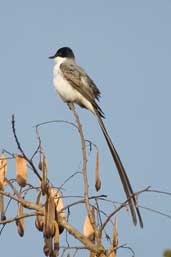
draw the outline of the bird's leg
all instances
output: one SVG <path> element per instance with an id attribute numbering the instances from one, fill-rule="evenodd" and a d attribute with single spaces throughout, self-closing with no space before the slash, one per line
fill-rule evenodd
<path id="1" fill-rule="evenodd" d="M 72 102 L 68 102 L 67 104 L 68 106 L 71 111 L 75 110 L 75 107 L 73 103 Z"/>

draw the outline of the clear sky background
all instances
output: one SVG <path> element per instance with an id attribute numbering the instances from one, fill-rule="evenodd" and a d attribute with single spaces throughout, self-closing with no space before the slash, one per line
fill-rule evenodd
<path id="1" fill-rule="evenodd" d="M 105 123 L 116 146 L 135 190 L 139 190 L 149 186 L 156 189 L 171 192 L 171 71 L 171 2 L 167 0 L 143 0 L 104 1 L 93 0 L 81 1 L 77 0 L 73 1 L 32 1 L 1 1 L 0 8 L 0 92 L 1 96 L 0 105 L 1 114 L 0 131 L 0 149 L 4 148 L 12 152 L 17 150 L 11 131 L 11 116 L 14 112 L 16 119 L 17 132 L 27 153 L 31 155 L 36 146 L 36 141 L 34 125 L 41 122 L 58 119 L 73 121 L 72 114 L 55 93 L 52 82 L 52 75 L 53 61 L 47 58 L 63 46 L 69 46 L 74 50 L 78 63 L 83 66 L 96 83 L 102 93 L 101 106 L 106 115 Z M 171 220 L 141 208 L 144 222 L 144 230 L 133 226 L 129 215 L 124 211 L 118 216 L 119 236 L 119 243 L 132 247 L 138 257 L 145 257 L 150 256 L 161 257 L 164 249 L 171 247 L 170 233 L 171 227 Z M 75 130 L 63 124 L 52 124 L 41 128 L 41 134 L 48 161 L 49 176 L 56 186 L 60 185 L 70 174 L 81 169 L 81 156 L 79 139 Z M 95 119 L 92 114 L 78 108 L 86 137 L 94 142 L 99 146 L 101 157 L 101 169 L 103 184 L 100 194 L 107 194 L 116 201 L 124 201 L 125 197 L 118 176 L 113 167 L 113 163 L 103 137 Z M 42 249 L 43 238 L 40 233 L 34 230 L 34 222 L 30 219 L 27 224 L 24 238 L 20 239 L 16 233 L 15 225 L 7 226 L 0 238 L 1 255 L 17 257 L 43 256 Z M 155 209 L 171 215 L 171 199 L 163 195 L 144 193 L 139 200 L 140 205 Z M 74 195 L 83 189 L 79 177 L 67 185 Z M 81 225 L 85 212 L 76 211 L 74 223 L 81 229 Z M 94 154 L 89 158 L 89 175 L 92 176 L 94 164 Z M 128 250 L 120 249 L 117 256 L 132 256 Z M 14 162 L 8 170 L 8 177 L 15 176 Z M 91 184 L 92 194 L 96 194 Z M 65 193 L 69 195 L 69 190 L 65 188 Z"/>

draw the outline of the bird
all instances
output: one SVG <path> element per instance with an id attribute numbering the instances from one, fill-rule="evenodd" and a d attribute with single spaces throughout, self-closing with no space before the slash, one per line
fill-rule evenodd
<path id="1" fill-rule="evenodd" d="M 53 70 L 53 83 L 56 90 L 58 94 L 66 104 L 73 104 L 75 103 L 81 107 L 86 109 L 93 113 L 96 117 L 106 141 L 112 156 L 122 183 L 124 191 L 126 195 L 129 206 L 132 219 L 134 225 L 137 225 L 137 216 L 141 228 L 143 227 L 143 223 L 142 219 L 132 187 L 124 167 L 118 154 L 114 146 L 102 119 L 105 118 L 104 113 L 100 107 L 98 103 L 101 95 L 100 91 L 94 82 L 82 67 L 81 67 L 76 63 L 75 56 L 73 50 L 69 47 L 62 47 L 57 50 L 55 54 L 49 57 L 49 59 L 54 59 L 55 63 Z"/>

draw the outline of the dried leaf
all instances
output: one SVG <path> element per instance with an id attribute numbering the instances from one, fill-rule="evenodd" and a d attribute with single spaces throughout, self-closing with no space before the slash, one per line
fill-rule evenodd
<path id="1" fill-rule="evenodd" d="M 18 219 L 16 222 L 18 233 L 22 238 L 24 235 L 24 230 L 25 220 L 23 217 L 22 219 Z M 17 216 L 19 217 L 23 215 L 23 207 L 19 202 L 18 206 L 18 210 L 17 211 L 18 215 Z"/>
<path id="2" fill-rule="evenodd" d="M 54 236 L 55 232 L 55 213 L 56 205 L 55 207 L 54 197 L 50 195 L 48 195 L 47 198 L 45 205 L 45 219 L 44 232 L 43 232 L 45 237 L 49 238 Z"/>
<path id="3" fill-rule="evenodd" d="M 99 157 L 99 153 L 97 150 L 96 155 L 96 160 L 95 175 L 95 185 L 96 191 L 99 191 L 101 187 L 100 171 L 100 164 Z"/>
<path id="4" fill-rule="evenodd" d="M 95 233 L 90 221 L 89 217 L 87 216 L 89 215 L 87 215 L 84 222 L 83 231 L 84 236 L 85 236 L 91 240 L 93 243 L 95 238 Z M 93 208 L 92 207 L 91 212 L 92 214 L 95 219 L 95 212 L 94 214 L 95 209 Z"/>
<path id="5" fill-rule="evenodd" d="M 2 154 L 0 158 L 0 190 L 4 190 L 4 189 L 6 185 L 5 176 L 6 178 L 7 164 L 7 160 L 5 154 Z"/>
<path id="6" fill-rule="evenodd" d="M 16 155 L 16 179 L 17 183 L 22 187 L 25 187 L 27 180 L 27 163 L 25 159 L 20 155 Z"/>

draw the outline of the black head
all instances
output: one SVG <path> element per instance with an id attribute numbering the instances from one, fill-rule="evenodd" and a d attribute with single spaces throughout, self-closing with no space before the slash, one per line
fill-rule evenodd
<path id="1" fill-rule="evenodd" d="M 60 57 L 66 58 L 64 57 L 74 59 L 75 57 L 73 52 L 71 48 L 67 47 L 63 47 L 59 49 L 58 49 L 56 53 L 55 54 L 55 55 L 48 57 L 51 59 L 53 59 L 59 56 Z"/>

